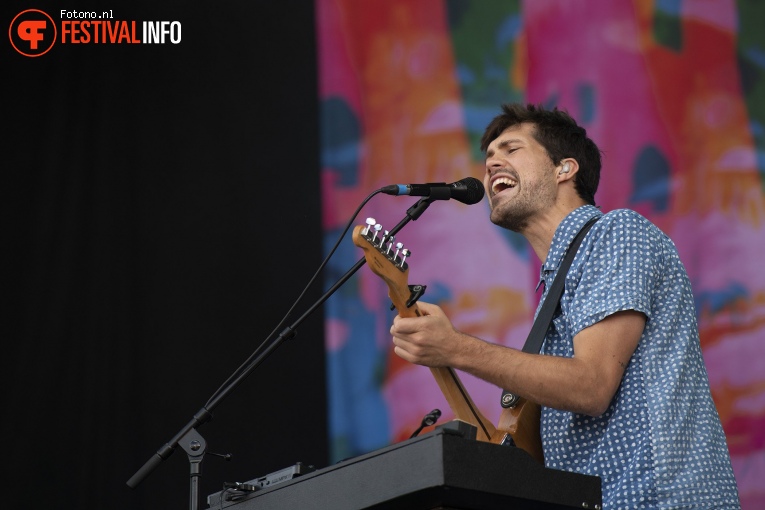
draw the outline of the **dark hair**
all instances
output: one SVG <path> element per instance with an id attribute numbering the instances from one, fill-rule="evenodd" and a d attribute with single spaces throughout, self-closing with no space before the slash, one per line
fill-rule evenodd
<path id="1" fill-rule="evenodd" d="M 502 113 L 494 118 L 486 128 L 481 140 L 481 150 L 485 153 L 490 143 L 507 129 L 523 123 L 534 124 L 533 136 L 545 149 L 554 165 L 559 165 L 564 158 L 575 158 L 579 165 L 579 170 L 574 179 L 575 190 L 585 202 L 595 205 L 594 196 L 598 188 L 601 166 L 601 152 L 593 141 L 587 137 L 586 130 L 577 124 L 575 120 L 565 111 L 555 108 L 548 110 L 540 105 L 511 103 L 502 105 Z"/>

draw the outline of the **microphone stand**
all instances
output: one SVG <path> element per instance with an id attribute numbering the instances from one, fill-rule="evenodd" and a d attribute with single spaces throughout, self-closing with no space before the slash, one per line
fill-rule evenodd
<path id="1" fill-rule="evenodd" d="M 201 464 L 206 448 L 206 442 L 196 429 L 211 419 L 213 410 L 249 375 L 285 341 L 295 336 L 295 329 L 346 282 L 366 262 L 364 256 L 347 272 L 294 323 L 283 330 L 267 348 L 228 385 L 219 392 L 204 406 L 191 419 L 173 438 L 159 449 L 126 483 L 133 490 L 165 460 L 171 456 L 178 445 L 188 454 L 190 466 L 190 510 L 198 510 L 199 496 L 199 478 L 201 474 Z M 419 218 L 434 200 L 451 198 L 437 194 L 421 199 L 406 211 L 406 216 L 390 231 L 390 235 L 395 235 L 408 223 Z"/>

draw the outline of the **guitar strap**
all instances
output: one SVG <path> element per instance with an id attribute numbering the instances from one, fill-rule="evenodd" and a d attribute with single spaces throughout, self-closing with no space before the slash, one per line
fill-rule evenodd
<path id="1" fill-rule="evenodd" d="M 586 234 L 599 217 L 594 217 L 585 224 L 571 243 L 562 262 L 538 315 L 535 320 L 522 350 L 527 353 L 539 353 L 546 334 L 563 293 L 566 275 L 577 252 L 578 248 Z M 501 406 L 506 409 L 514 407 L 520 397 L 504 389 L 501 398 Z"/>

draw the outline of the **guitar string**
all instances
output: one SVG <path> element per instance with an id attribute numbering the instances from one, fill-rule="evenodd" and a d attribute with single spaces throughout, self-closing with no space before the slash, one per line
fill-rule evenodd
<path id="1" fill-rule="evenodd" d="M 467 402 L 469 402 L 468 407 L 478 423 L 481 427 L 484 433 L 489 440 L 491 439 L 491 435 L 489 434 L 487 429 L 485 425 L 478 415 L 478 414 L 464 388 L 458 378 L 453 368 L 447 367 L 450 376 L 454 381 L 460 392 L 463 396 L 463 399 Z"/>

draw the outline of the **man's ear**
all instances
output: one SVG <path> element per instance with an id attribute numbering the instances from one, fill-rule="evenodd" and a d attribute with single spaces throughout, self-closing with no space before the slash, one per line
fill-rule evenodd
<path id="1" fill-rule="evenodd" d="M 563 180 L 567 180 L 572 178 L 578 171 L 579 167 L 578 163 L 575 159 L 571 158 L 566 159 L 561 161 L 561 163 L 559 166 L 559 170 L 557 175 Z"/>

